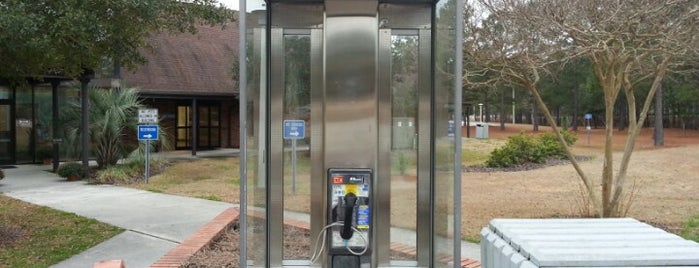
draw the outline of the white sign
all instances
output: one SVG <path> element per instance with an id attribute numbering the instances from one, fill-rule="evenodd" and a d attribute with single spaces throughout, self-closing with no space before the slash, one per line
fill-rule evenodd
<path id="1" fill-rule="evenodd" d="M 158 109 L 139 109 L 138 112 L 138 123 L 141 124 L 157 124 L 158 122 Z"/>

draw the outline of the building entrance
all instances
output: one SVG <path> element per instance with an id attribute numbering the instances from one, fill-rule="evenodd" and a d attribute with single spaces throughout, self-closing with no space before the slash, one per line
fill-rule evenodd
<path id="1" fill-rule="evenodd" d="M 14 122 L 12 114 L 12 106 L 8 101 L 4 101 L 0 100 L 0 164 L 10 164 L 14 163 L 14 147 L 13 138 L 14 134 L 13 125 Z"/>

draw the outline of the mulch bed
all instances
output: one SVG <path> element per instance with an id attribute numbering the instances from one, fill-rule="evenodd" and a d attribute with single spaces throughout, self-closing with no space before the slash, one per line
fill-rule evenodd
<path id="1" fill-rule="evenodd" d="M 198 252 L 182 266 L 186 268 L 196 268 L 215 267 L 228 268 L 239 267 L 239 237 L 237 219 L 218 237 L 214 239 L 212 243 L 202 250 Z M 284 259 L 309 259 L 310 247 L 310 231 L 306 229 L 285 225 L 284 234 Z M 391 252 L 391 259 L 414 259 L 414 256 L 410 256 L 397 252 Z"/>
<path id="2" fill-rule="evenodd" d="M 234 267 L 239 267 L 239 231 L 237 221 L 235 221 L 218 237 L 214 239 L 212 243 L 204 249 L 195 254 L 183 267 L 190 268 L 219 267 L 225 268 Z M 310 231 L 305 229 L 286 225 L 284 230 L 285 238 L 285 251 L 284 249 L 285 258 L 294 259 L 308 259 L 310 250 L 309 240 L 310 236 Z"/>
<path id="3" fill-rule="evenodd" d="M 462 172 L 481 172 L 485 173 L 492 172 L 517 172 L 522 171 L 533 170 L 547 167 L 552 166 L 562 165 L 566 165 L 571 163 L 571 161 L 567 159 L 557 159 L 553 158 L 541 163 L 528 163 L 517 165 L 510 167 L 504 167 L 500 168 L 498 167 L 474 166 L 462 166 Z M 592 159 L 588 156 L 576 156 L 577 161 L 584 161 Z"/>

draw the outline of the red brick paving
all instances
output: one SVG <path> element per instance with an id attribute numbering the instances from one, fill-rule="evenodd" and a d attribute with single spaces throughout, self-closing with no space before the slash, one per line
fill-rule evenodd
<path id="1" fill-rule="evenodd" d="M 197 252 L 206 246 L 211 243 L 211 241 L 225 230 L 226 226 L 230 225 L 239 215 L 239 211 L 233 208 L 229 208 L 220 214 L 179 245 L 167 253 L 156 262 L 149 267 L 153 268 L 174 267 L 179 267 Z"/>

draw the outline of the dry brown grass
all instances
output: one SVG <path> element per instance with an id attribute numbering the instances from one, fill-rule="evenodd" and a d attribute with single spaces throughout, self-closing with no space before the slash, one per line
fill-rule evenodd
<path id="1" fill-rule="evenodd" d="M 238 158 L 207 158 L 194 161 L 184 161 L 176 163 L 161 173 L 151 177 L 148 184 L 142 182 L 130 185 L 131 187 L 156 192 L 160 192 L 177 195 L 187 196 L 234 203 L 239 203 L 238 177 Z"/>
<path id="2" fill-rule="evenodd" d="M 654 148 L 651 129 L 644 129 L 636 143 L 636 150 L 633 154 L 628 172 L 628 192 L 634 193 L 628 216 L 657 225 L 675 232 L 681 228 L 681 223 L 694 215 L 699 215 L 699 160 L 699 132 L 693 131 L 667 130 L 665 134 L 665 147 Z M 571 165 L 560 165 L 535 170 L 514 172 L 476 173 L 463 173 L 463 191 L 462 204 L 463 216 L 463 235 L 471 239 L 476 239 L 481 228 L 494 218 L 506 217 L 513 218 L 574 217 L 581 217 L 580 208 L 581 195 L 579 178 Z M 603 129 L 591 130 L 590 141 L 588 145 L 585 131 L 578 133 L 578 142 L 574 149 L 575 154 L 593 156 L 593 160 L 583 161 L 582 168 L 593 178 L 597 178 L 598 187 L 601 176 L 603 156 Z M 621 149 L 626 136 L 623 132 L 616 131 L 614 143 L 615 151 L 614 158 L 617 165 L 621 158 Z M 500 139 L 522 130 L 529 131 L 524 125 L 503 131 L 491 127 L 491 137 Z"/>
<path id="3" fill-rule="evenodd" d="M 513 218 L 579 217 L 581 200 L 580 180 L 571 165 L 559 165 L 534 170 L 514 172 L 463 172 L 462 221 L 462 232 L 464 237 L 470 240 L 477 240 L 480 229 L 492 219 L 504 217 Z M 651 129 L 644 129 L 637 142 L 628 173 L 629 182 L 636 185 L 633 198 L 628 216 L 652 223 L 674 231 L 679 229 L 682 222 L 699 213 L 699 160 L 699 131 L 667 130 L 665 134 L 665 147 L 657 148 L 653 146 Z M 204 159 L 192 162 L 179 163 L 162 174 L 152 177 L 150 185 L 138 184 L 133 187 L 160 192 L 219 200 L 234 203 L 238 203 L 238 162 L 236 158 L 222 159 Z M 395 175 L 392 179 L 392 225 L 410 228 L 414 226 L 415 212 L 414 182 L 408 177 Z M 497 127 L 490 127 L 490 140 L 469 139 L 464 142 L 464 164 L 469 165 L 484 161 L 483 155 L 502 144 L 507 136 L 523 132 L 530 132 L 531 126 L 509 125 L 504 132 Z M 589 144 L 584 129 L 577 134 L 579 139 L 574 149 L 577 155 L 593 156 L 592 160 L 584 161 L 581 167 L 594 178 L 601 178 L 602 161 L 603 129 L 592 129 Z M 287 194 L 284 198 L 285 209 L 306 212 L 310 210 L 309 193 L 308 161 L 301 157 L 297 178 L 297 192 L 292 195 L 290 179 L 285 182 Z M 616 150 L 615 159 L 618 163 L 625 136 L 623 132 L 616 131 L 614 145 Z M 291 168 L 286 166 L 285 177 L 290 178 Z M 541 133 L 547 129 L 542 126 Z"/>

